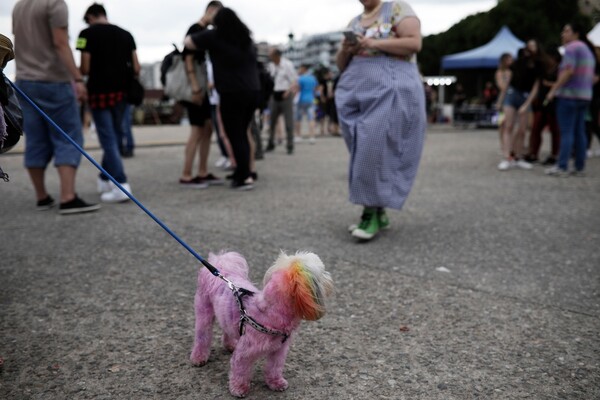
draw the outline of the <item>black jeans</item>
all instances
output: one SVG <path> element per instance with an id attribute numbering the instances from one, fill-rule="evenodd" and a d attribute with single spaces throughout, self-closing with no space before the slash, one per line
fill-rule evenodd
<path id="1" fill-rule="evenodd" d="M 248 138 L 248 128 L 252 117 L 258 105 L 259 95 L 259 91 L 238 91 L 236 92 L 230 92 L 220 93 L 220 106 L 221 116 L 226 135 L 229 139 L 236 162 L 236 168 L 233 175 L 233 180 L 240 183 L 246 180 L 250 175 L 250 146 Z"/>

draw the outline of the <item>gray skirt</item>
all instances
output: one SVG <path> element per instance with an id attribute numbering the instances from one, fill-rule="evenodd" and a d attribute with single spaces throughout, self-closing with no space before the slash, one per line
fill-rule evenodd
<path id="1" fill-rule="evenodd" d="M 416 64 L 389 57 L 354 57 L 340 78 L 335 93 L 335 98 L 341 130 L 350 154 L 349 173 L 349 198 L 352 203 L 372 207 L 386 207 L 396 209 L 401 209 L 412 187 L 418 168 L 425 137 L 426 117 L 424 87 Z"/>

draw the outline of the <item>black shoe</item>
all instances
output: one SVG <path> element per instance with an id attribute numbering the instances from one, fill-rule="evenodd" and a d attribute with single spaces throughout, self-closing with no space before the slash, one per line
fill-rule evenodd
<path id="1" fill-rule="evenodd" d="M 210 173 L 204 177 L 202 177 L 198 176 L 197 178 L 202 181 L 207 183 L 210 185 L 222 185 L 226 182 L 224 180 L 219 178 L 215 176 L 211 173 Z"/>
<path id="2" fill-rule="evenodd" d="M 274 143 L 269 143 L 265 150 L 265 152 L 270 152 L 274 150 L 275 148 L 275 147 Z"/>
<path id="3" fill-rule="evenodd" d="M 258 180 L 258 176 L 256 172 L 252 172 L 251 171 L 250 176 L 254 181 Z"/>
<path id="4" fill-rule="evenodd" d="M 294 152 L 294 148 L 292 147 L 288 147 L 287 149 L 287 153 L 288 155 L 292 155 Z"/>
<path id="5" fill-rule="evenodd" d="M 538 158 L 532 155 L 525 155 L 527 156 L 523 157 L 524 160 L 530 163 L 536 163 L 538 162 Z"/>
<path id="6" fill-rule="evenodd" d="M 234 177 L 234 173 L 233 173 L 226 175 L 225 179 L 226 178 L 228 180 L 232 180 Z"/>
<path id="7" fill-rule="evenodd" d="M 556 164 L 557 162 L 557 160 L 552 156 L 548 156 L 542 164 L 542 165 L 547 166 L 551 166 Z"/>
<path id="8" fill-rule="evenodd" d="M 59 213 L 64 215 L 71 214 L 90 212 L 100 209 L 100 204 L 89 204 L 85 202 L 76 195 L 74 199 L 70 201 L 65 203 L 61 203 L 59 207 Z"/>
<path id="9" fill-rule="evenodd" d="M 234 189 L 242 191 L 252 190 L 253 188 L 253 181 L 250 179 L 245 180 L 247 181 L 242 181 L 242 182 L 234 180 L 231 184 L 231 188 Z"/>
<path id="10" fill-rule="evenodd" d="M 47 197 L 41 200 L 37 201 L 37 210 L 40 211 L 48 210 L 53 207 L 54 207 L 55 203 L 54 199 L 50 196 L 48 195 Z"/>
<path id="11" fill-rule="evenodd" d="M 125 150 L 121 152 L 122 157 L 125 158 L 130 158 L 134 157 L 134 153 L 133 150 Z"/>

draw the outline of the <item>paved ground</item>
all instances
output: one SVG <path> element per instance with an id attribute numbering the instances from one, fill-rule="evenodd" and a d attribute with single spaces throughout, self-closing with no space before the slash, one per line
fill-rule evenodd
<path id="1" fill-rule="evenodd" d="M 290 387 L 286 393 L 271 393 L 262 382 L 262 372 L 256 372 L 250 399 L 600 399 L 600 157 L 588 161 L 588 177 L 563 179 L 544 176 L 540 166 L 531 171 L 497 172 L 498 142 L 497 132 L 440 128 L 429 131 L 421 170 L 405 210 L 390 214 L 393 228 L 370 243 L 357 243 L 346 233 L 346 225 L 359 219 L 360 209 L 347 203 L 346 176 L 347 153 L 340 138 L 324 138 L 315 145 L 301 144 L 294 156 L 287 156 L 281 148 L 258 164 L 259 180 L 255 191 L 239 193 L 222 186 L 197 191 L 178 187 L 186 127 L 136 129 L 138 143 L 174 142 L 169 146 L 139 147 L 125 165 L 134 194 L 200 254 L 227 249 L 239 250 L 249 260 L 253 280 L 257 283 L 281 250 L 309 249 L 320 255 L 336 281 L 337 291 L 324 320 L 303 325 L 285 364 Z M 193 368 L 187 361 L 192 342 L 195 277 L 200 264 L 133 204 L 105 205 L 98 213 L 65 217 L 55 211 L 35 212 L 33 194 L 19 154 L 0 156 L 0 166 L 11 175 L 11 183 L 0 182 L 0 260 L 0 358 L 0 399 L 227 399 L 228 356 L 216 341 L 209 365 Z M 78 178 L 78 193 L 86 200 L 96 200 L 94 167 L 84 160 Z M 56 173 L 47 174 L 53 196 L 58 193 Z"/>

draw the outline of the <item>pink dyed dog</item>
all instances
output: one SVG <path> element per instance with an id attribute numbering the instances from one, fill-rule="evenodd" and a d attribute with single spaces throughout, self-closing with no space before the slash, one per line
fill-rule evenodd
<path id="1" fill-rule="evenodd" d="M 262 292 L 249 281 L 247 262 L 239 253 L 228 252 L 217 255 L 210 254 L 208 261 L 238 287 L 253 291 L 254 295 L 244 295 L 242 299 L 247 315 L 272 332 L 279 332 L 291 337 L 261 332 L 249 324 L 245 324 L 244 332 L 240 337 L 240 311 L 234 296 L 225 282 L 215 277 L 205 267 L 199 271 L 198 286 L 195 298 L 195 313 L 196 317 L 194 345 L 190 357 L 193 365 L 200 366 L 205 364 L 209 358 L 212 336 L 212 328 L 215 316 L 223 332 L 222 342 L 225 348 L 233 353 L 230 363 L 229 388 L 231 394 L 238 397 L 243 397 L 249 392 L 254 363 L 261 358 L 266 358 L 264 372 L 266 383 L 271 390 L 282 391 L 287 389 L 288 383 L 283 376 L 284 364 L 294 332 L 298 329 L 302 319 L 309 320 L 318 320 L 325 314 L 325 298 L 329 296 L 333 289 L 332 279 L 318 256 L 307 252 L 299 252 L 292 256 L 282 253 L 271 268 L 265 274 Z"/>

